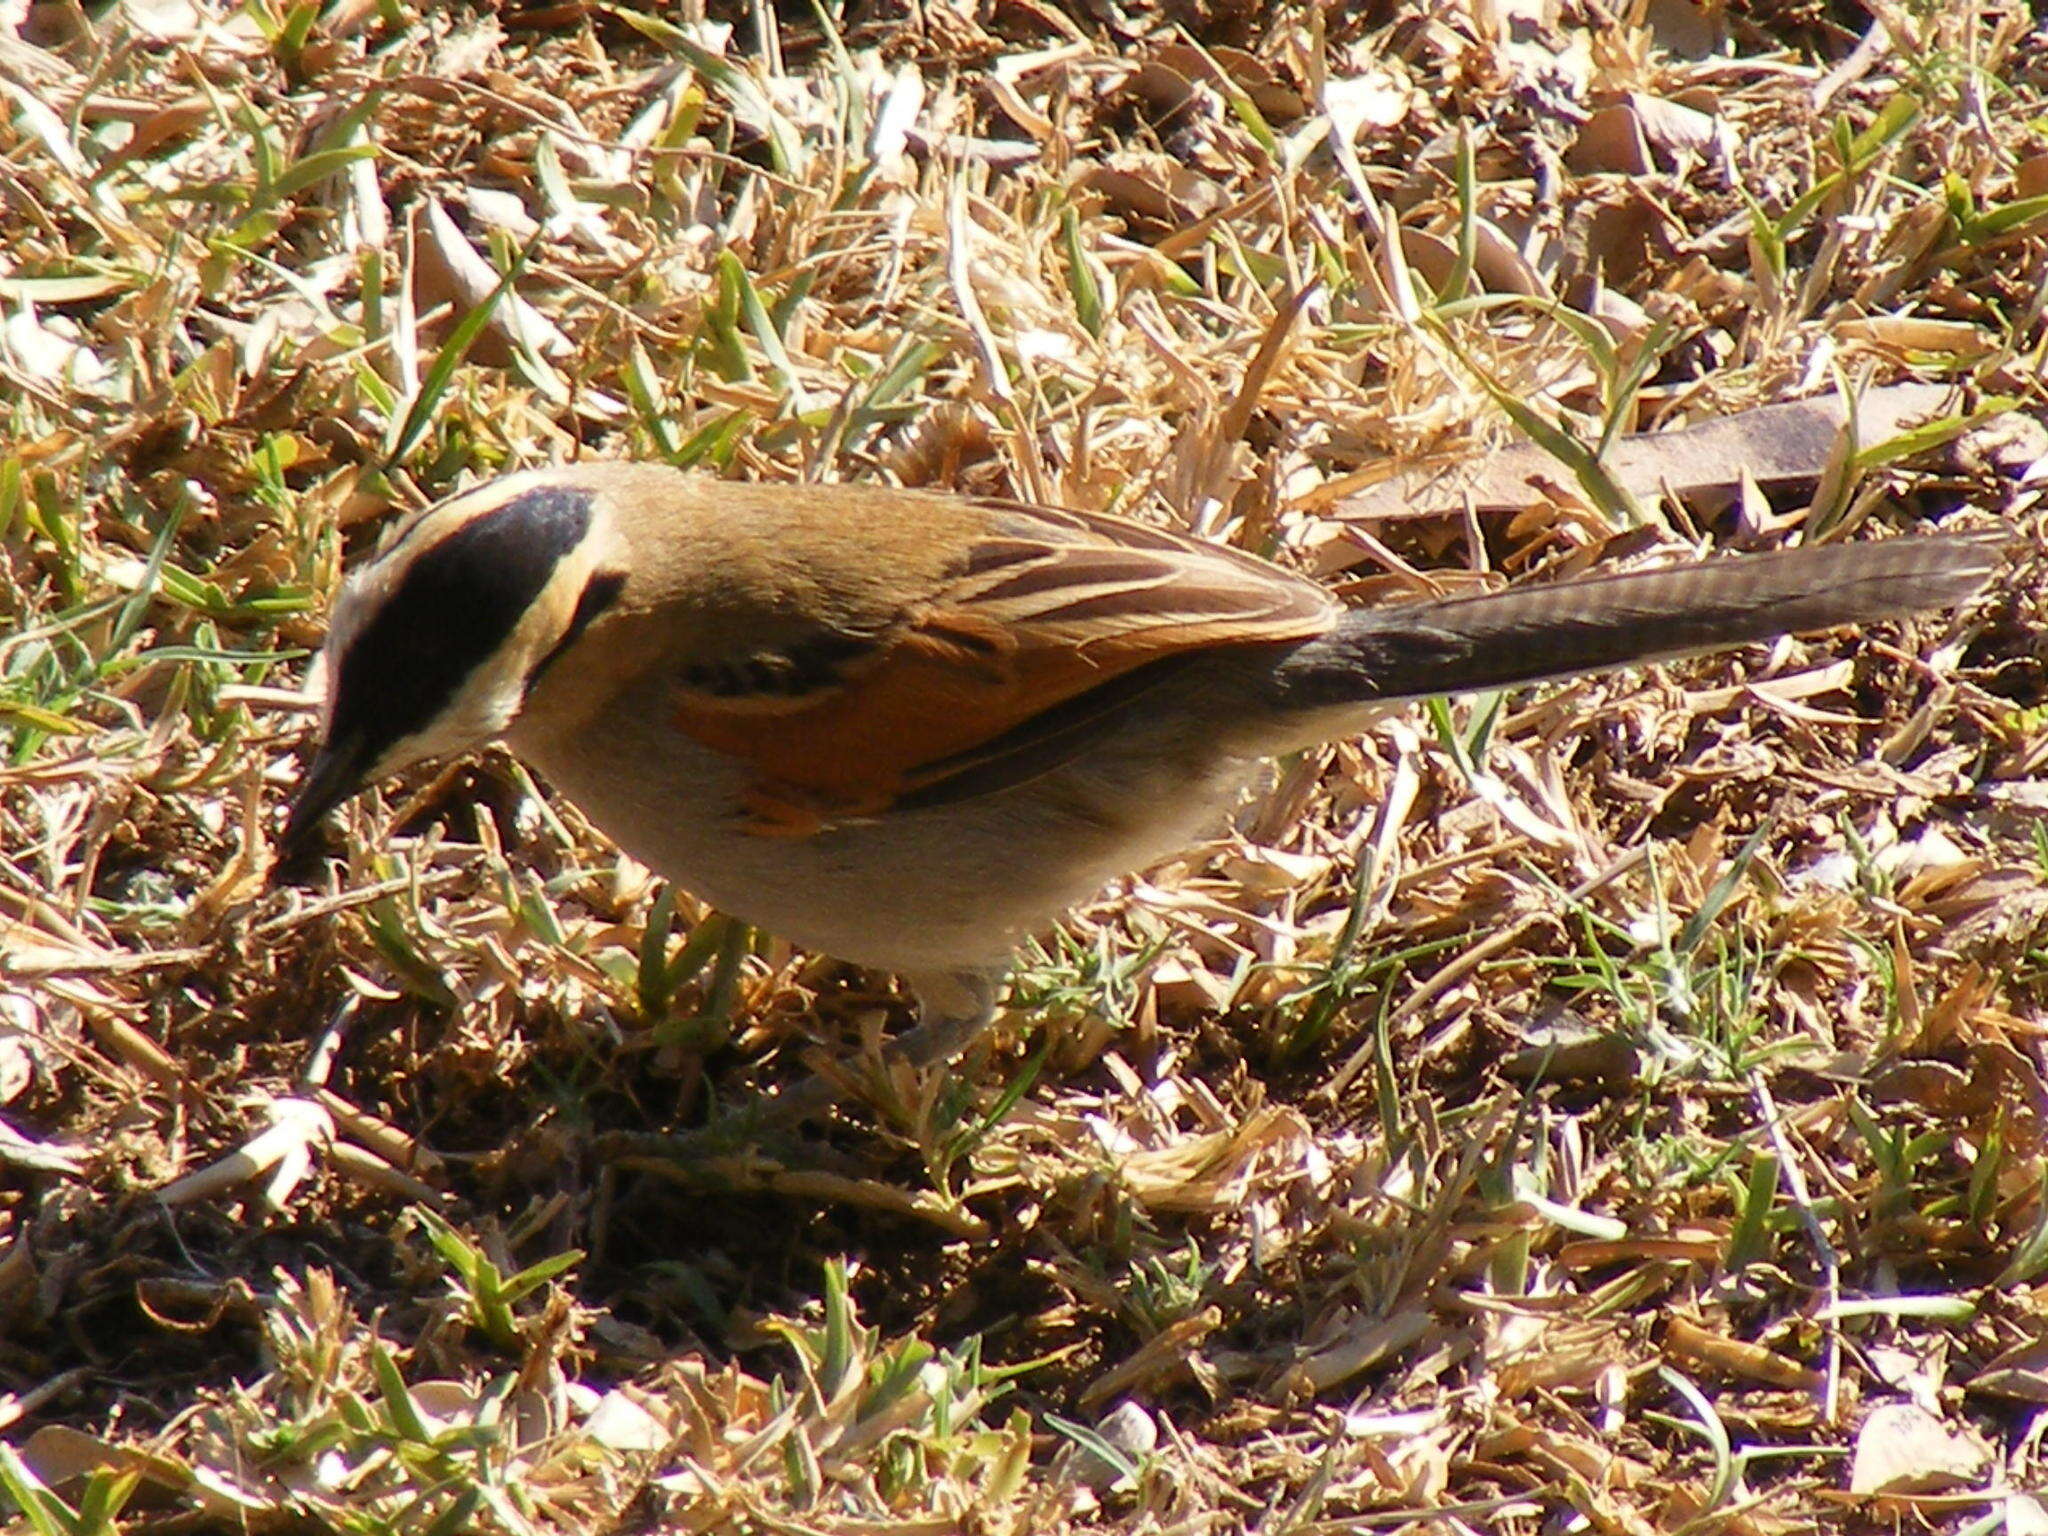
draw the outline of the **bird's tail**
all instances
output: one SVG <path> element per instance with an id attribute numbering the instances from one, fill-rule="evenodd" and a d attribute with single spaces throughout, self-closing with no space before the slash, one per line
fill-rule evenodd
<path id="1" fill-rule="evenodd" d="M 1513 686 L 1734 646 L 1791 633 L 1887 619 L 1961 604 L 1981 589 L 2004 563 L 2005 534 L 1974 532 L 1811 547 L 1654 570 L 1573 579 L 1477 596 L 1351 610 L 1329 633 L 1297 649 L 1275 672 L 1282 699 L 1291 706 L 1316 709 Z"/>

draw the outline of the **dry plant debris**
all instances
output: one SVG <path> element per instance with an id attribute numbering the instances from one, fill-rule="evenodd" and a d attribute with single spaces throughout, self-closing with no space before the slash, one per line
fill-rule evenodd
<path id="1" fill-rule="evenodd" d="M 14 0 L 0 6 L 0 740 L 0 1509 L 8 1531 L 1559 1531 L 2048 1530 L 2048 616 L 2042 578 L 2048 505 L 2048 33 L 2022 2 L 1453 0 L 1338 8 L 1219 0 L 952 0 L 829 7 Z M 1288 765 L 1217 841 L 1109 893 L 1022 966 L 1014 1027 L 955 1071 L 876 1073 L 870 1047 L 903 1013 L 887 983 L 786 951 L 659 889 L 505 761 L 455 765 L 357 813 L 350 867 L 323 893 L 269 891 L 266 846 L 307 720 L 297 683 L 339 569 L 409 508 L 504 466 L 603 452 L 769 481 L 880 476 L 1136 512 L 1302 563 L 1358 597 L 1948 517 L 2012 530 L 2011 578 L 1965 614 L 1425 712 L 1375 737 Z M 819 1134 L 664 1161 L 661 1136 L 820 1067 L 860 1083 L 857 1107 Z"/>

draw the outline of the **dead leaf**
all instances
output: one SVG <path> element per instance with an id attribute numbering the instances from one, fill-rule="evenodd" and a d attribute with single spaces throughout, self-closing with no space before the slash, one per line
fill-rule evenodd
<path id="1" fill-rule="evenodd" d="M 1624 100 L 1597 111 L 1583 126 L 1566 157 L 1568 167 L 1582 175 L 1609 173 L 1646 176 L 1657 169 L 1640 117 L 1630 103 Z"/>
<path id="2" fill-rule="evenodd" d="M 1983 357 L 1997 348 L 1996 338 L 1987 331 L 1966 322 L 1907 315 L 1884 315 L 1841 321 L 1834 330 L 1838 339 L 1901 353 L 1938 353 L 1965 360 Z"/>
<path id="3" fill-rule="evenodd" d="M 675 1441 L 675 1432 L 652 1413 L 638 1400 L 621 1389 L 614 1389 L 605 1393 L 584 1422 L 584 1431 L 595 1441 L 613 1451 L 660 1451 Z"/>
<path id="4" fill-rule="evenodd" d="M 2048 194 L 2048 152 L 2035 154 L 2021 161 L 2015 172 L 2015 194 L 2018 199 L 2029 199 Z"/>
<path id="5" fill-rule="evenodd" d="M 1287 1374 L 1281 1389 L 1288 1396 L 1308 1396 L 1320 1393 L 1364 1371 L 1379 1360 L 1408 1347 L 1427 1333 L 1432 1321 L 1428 1312 L 1411 1308 L 1385 1318 L 1359 1317 L 1340 1339 L 1321 1348 Z"/>
<path id="6" fill-rule="evenodd" d="M 1768 1386 L 1798 1390 L 1812 1390 L 1820 1384 L 1819 1373 L 1763 1346 L 1727 1337 L 1676 1315 L 1668 1322 L 1664 1340 L 1666 1350 L 1735 1377 L 1756 1381 Z"/>
<path id="7" fill-rule="evenodd" d="M 37 1478 L 47 1486 L 58 1488 L 101 1470 L 137 1472 L 163 1487 L 181 1488 L 189 1481 L 189 1473 L 174 1461 L 131 1446 L 123 1446 L 69 1426 L 52 1424 L 36 1430 L 21 1447 L 20 1456 Z"/>
<path id="8" fill-rule="evenodd" d="M 1662 152 L 1675 168 L 1683 170 L 1687 160 L 1710 158 L 1724 147 L 1730 130 L 1720 118 L 1699 108 L 1666 98 L 1642 93 L 1630 93 L 1629 102 L 1637 113 L 1645 134 L 1654 149 Z"/>
<path id="9" fill-rule="evenodd" d="M 0 1119 L 0 1166 L 9 1166 L 33 1172 L 55 1172 L 74 1177 L 82 1175 L 85 1165 L 74 1150 L 32 1136 Z"/>
<path id="10" fill-rule="evenodd" d="M 2008 1494 L 2004 1502 L 2004 1536 L 2048 1536 L 2048 1510 L 2034 1495 L 2023 1493 Z"/>
<path id="11" fill-rule="evenodd" d="M 1633 495 L 1651 498 L 1667 488 L 1682 496 L 1711 492 L 1733 494 L 1744 472 L 1765 486 L 1817 479 L 1828 463 L 1847 413 L 1844 395 L 1829 394 L 1748 411 L 1672 431 L 1635 434 L 1617 441 L 1605 462 L 1611 474 Z M 1479 511 L 1514 511 L 1540 498 L 1542 483 L 1555 483 L 1567 473 L 1557 459 L 1530 443 L 1519 443 L 1453 466 L 1407 470 L 1328 509 L 1333 516 L 1367 523 L 1456 513 L 1469 501 Z M 1858 399 L 1857 439 L 1866 446 L 1894 436 L 1905 427 L 1938 414 L 1953 397 L 1945 385 L 1903 383 L 1865 391 Z"/>
<path id="12" fill-rule="evenodd" d="M 1725 41 L 1728 6 L 1698 0 L 1648 0 L 1642 11 L 1642 22 L 1648 29 L 1658 48 L 1678 58 L 1705 59 L 1716 53 Z"/>
<path id="13" fill-rule="evenodd" d="M 1511 293 L 1542 299 L 1550 297 L 1550 285 L 1519 247 L 1489 219 L 1474 220 L 1473 265 L 1475 274 L 1488 292 Z"/>
<path id="14" fill-rule="evenodd" d="M 2025 1340 L 1996 1356 L 1964 1384 L 1969 1390 L 2020 1401 L 2048 1405 L 2048 1337 Z"/>
<path id="15" fill-rule="evenodd" d="M 502 275 L 469 242 L 438 199 L 429 198 L 418 222 L 417 258 L 414 268 L 415 301 L 421 313 L 451 303 L 458 318 L 489 301 Z M 545 315 L 513 291 L 500 297 L 484 334 L 472 346 L 472 357 L 493 367 L 509 365 L 516 347 L 524 346 L 547 358 L 572 356 L 575 346 Z"/>
<path id="16" fill-rule="evenodd" d="M 1989 1459 L 1989 1450 L 1971 1431 L 1953 1428 L 1928 1410 L 1910 1403 L 1890 1403 L 1873 1409 L 1858 1431 L 1850 1472 L 1850 1493 L 1865 1496 L 1892 1495 L 1938 1491 L 1964 1485 L 1984 1469 Z"/>

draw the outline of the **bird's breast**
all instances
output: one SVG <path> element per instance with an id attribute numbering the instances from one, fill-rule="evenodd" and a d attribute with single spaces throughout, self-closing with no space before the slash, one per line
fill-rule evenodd
<path id="1" fill-rule="evenodd" d="M 749 809 L 750 773 L 744 764 L 683 734 L 658 707 L 627 697 L 595 726 L 552 735 L 515 729 L 507 743 L 623 850 L 708 904 L 794 942 L 853 962 L 900 971 L 950 970 L 999 964 L 1025 938 L 1044 931 L 1114 878 L 1153 861 L 1220 826 L 1251 767 L 1246 760 L 1217 751 L 1160 753 L 1157 731 L 1103 743 L 1083 758 L 1026 783 L 964 801 L 831 824 L 806 836 L 763 835 Z"/>

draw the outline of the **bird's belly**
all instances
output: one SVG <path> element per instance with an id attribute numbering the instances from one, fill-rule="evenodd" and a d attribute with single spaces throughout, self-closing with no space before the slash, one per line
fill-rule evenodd
<path id="1" fill-rule="evenodd" d="M 659 781 L 617 771 L 636 755 L 614 738 L 602 751 L 578 742 L 513 745 L 619 847 L 703 901 L 793 942 L 857 963 L 911 973 L 999 965 L 1023 938 L 1042 932 L 1113 878 L 1171 853 L 1220 824 L 1249 767 L 1219 754 L 1161 761 L 1148 755 L 1097 752 L 1029 783 L 993 795 L 832 827 L 807 837 L 767 836 L 748 830 L 739 808 L 745 781 L 731 760 L 668 736 Z"/>

